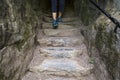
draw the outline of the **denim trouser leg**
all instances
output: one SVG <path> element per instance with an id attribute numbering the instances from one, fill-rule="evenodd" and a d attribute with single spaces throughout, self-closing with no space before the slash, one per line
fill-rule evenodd
<path id="1" fill-rule="evenodd" d="M 51 0 L 51 4 L 52 4 L 52 12 L 57 12 L 57 4 L 59 5 L 59 11 L 62 12 L 64 11 L 64 6 L 65 6 L 65 0 Z M 59 4 L 58 4 L 59 3 Z"/>
<path id="2" fill-rule="evenodd" d="M 59 12 L 63 12 L 64 11 L 65 1 L 66 0 L 59 0 Z"/>
<path id="3" fill-rule="evenodd" d="M 52 8 L 52 12 L 57 12 L 57 0 L 51 0 Z"/>

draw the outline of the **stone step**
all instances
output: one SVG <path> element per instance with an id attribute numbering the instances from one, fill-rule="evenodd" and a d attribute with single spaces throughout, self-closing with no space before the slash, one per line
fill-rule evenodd
<path id="1" fill-rule="evenodd" d="M 24 76 L 22 79 L 23 80 L 41 80 L 42 76 L 40 74 L 32 73 L 33 72 L 29 72 L 25 75 Z"/>
<path id="2" fill-rule="evenodd" d="M 66 18 L 62 18 L 63 22 L 68 22 L 77 21 L 79 19 L 76 17 L 68 17 Z M 43 21 L 48 22 L 52 22 L 52 18 L 50 17 L 48 17 L 44 16 L 43 19 Z"/>
<path id="3" fill-rule="evenodd" d="M 80 29 L 78 28 L 74 29 L 46 29 L 42 30 L 44 35 L 46 36 L 55 37 L 66 37 L 75 36 L 79 36 L 80 34 Z"/>
<path id="4" fill-rule="evenodd" d="M 61 77 L 58 77 L 54 78 L 49 78 L 44 80 L 79 80 L 74 78 L 69 78 Z"/>
<path id="5" fill-rule="evenodd" d="M 57 46 L 62 47 L 66 47 L 70 46 L 73 47 L 71 46 L 81 45 L 84 41 L 84 37 L 83 36 L 71 37 L 44 37 L 40 38 L 38 35 L 37 39 L 38 43 L 42 46 L 48 46 L 59 47 Z"/>
<path id="6" fill-rule="evenodd" d="M 44 60 L 41 64 L 41 65 L 30 68 L 30 71 L 33 72 L 42 74 L 47 75 L 62 76 L 66 76 L 67 78 L 67 76 L 71 77 L 75 76 L 74 77 L 86 76 L 91 73 L 91 71 L 93 68 L 93 66 L 89 66 L 85 67 L 80 65 L 79 64 L 77 61 L 69 59 L 48 59 Z"/>
<path id="7" fill-rule="evenodd" d="M 72 21 L 59 23 L 60 26 L 61 24 L 64 25 L 70 25 L 74 26 L 78 25 L 82 25 L 80 20 L 79 19 L 76 21 Z M 42 24 L 48 23 L 48 24 L 52 25 L 52 22 L 48 22 L 42 21 Z"/>
<path id="8" fill-rule="evenodd" d="M 86 54 L 87 52 L 87 50 L 85 46 L 83 45 L 81 45 L 82 48 L 68 47 L 43 47 L 39 49 L 41 50 L 39 50 L 41 55 L 44 55 L 46 57 L 61 58 L 77 58 L 75 57 L 79 56 L 83 54 Z"/>
<path id="9" fill-rule="evenodd" d="M 60 77 L 49 76 L 45 76 L 47 77 L 40 75 L 42 74 L 31 73 L 33 72 L 29 72 L 21 79 L 24 80 L 77 80 L 79 79 L 72 78 Z"/>
<path id="10" fill-rule="evenodd" d="M 71 28 L 79 28 L 79 26 L 76 26 L 76 24 L 72 24 L 73 22 L 70 22 L 70 23 L 62 23 L 58 25 L 58 29 L 71 29 Z M 42 24 L 42 27 L 41 27 L 42 29 L 52 29 L 53 27 L 52 23 L 44 23 Z M 71 24 L 71 25 L 70 25 Z"/>
<path id="11" fill-rule="evenodd" d="M 93 74 L 89 74 L 91 75 L 80 77 L 73 77 L 75 78 L 71 77 L 51 77 L 44 80 L 97 80 Z"/>
<path id="12" fill-rule="evenodd" d="M 79 77 L 66 77 L 52 76 L 43 76 L 40 74 L 29 72 L 21 79 L 24 80 L 97 80 L 93 74 L 87 75 L 89 76 Z"/>

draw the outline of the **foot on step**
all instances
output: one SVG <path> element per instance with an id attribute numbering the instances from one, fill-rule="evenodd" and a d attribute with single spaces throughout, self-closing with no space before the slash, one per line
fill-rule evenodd
<path id="1" fill-rule="evenodd" d="M 58 24 L 59 24 L 63 22 L 61 17 L 58 17 L 57 20 Z"/>
<path id="2" fill-rule="evenodd" d="M 57 29 L 58 28 L 58 24 L 57 20 L 54 20 L 52 21 L 53 29 Z"/>

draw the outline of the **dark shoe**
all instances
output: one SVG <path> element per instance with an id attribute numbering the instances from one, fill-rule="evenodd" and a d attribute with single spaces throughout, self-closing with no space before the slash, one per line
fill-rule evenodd
<path id="1" fill-rule="evenodd" d="M 53 29 L 57 29 L 58 28 L 58 24 L 57 20 L 53 20 L 52 25 L 53 25 Z"/>
<path id="2" fill-rule="evenodd" d="M 63 22 L 61 17 L 58 17 L 57 20 L 58 23 L 62 23 Z"/>

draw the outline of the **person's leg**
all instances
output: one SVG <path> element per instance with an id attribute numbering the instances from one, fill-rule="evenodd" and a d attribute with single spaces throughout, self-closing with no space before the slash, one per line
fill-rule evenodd
<path id="1" fill-rule="evenodd" d="M 51 0 L 52 8 L 52 15 L 53 21 L 52 22 L 54 30 L 55 29 L 57 28 L 58 24 L 56 17 L 57 19 L 57 0 Z"/>
<path id="2" fill-rule="evenodd" d="M 59 16 L 57 17 L 61 17 L 64 10 L 65 2 L 65 0 L 59 0 Z"/>
<path id="3" fill-rule="evenodd" d="M 57 14 L 57 0 L 51 0 L 52 8 L 52 16 L 54 20 L 56 20 Z"/>
<path id="4" fill-rule="evenodd" d="M 64 9 L 65 4 L 65 0 L 59 0 L 59 13 L 57 21 L 60 22 L 62 22 L 62 16 Z"/>

